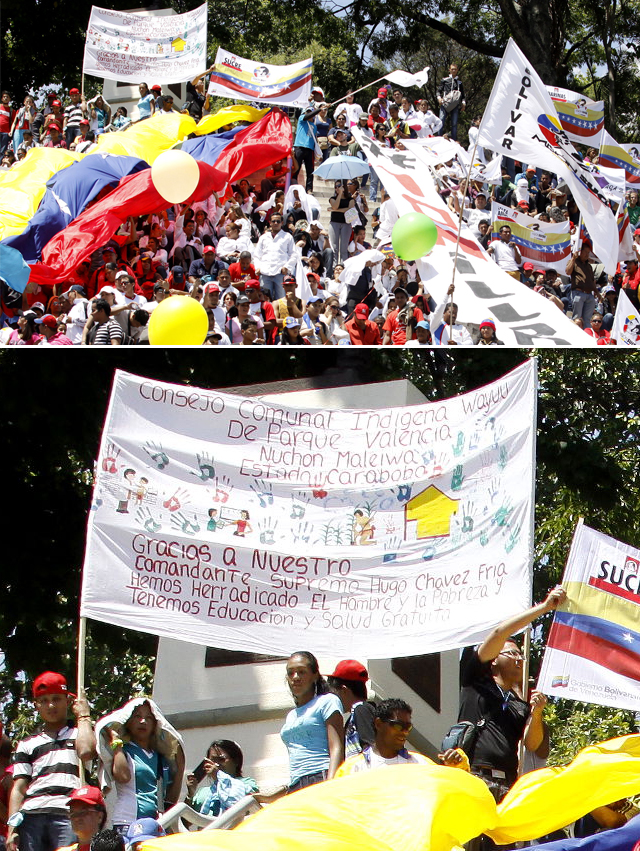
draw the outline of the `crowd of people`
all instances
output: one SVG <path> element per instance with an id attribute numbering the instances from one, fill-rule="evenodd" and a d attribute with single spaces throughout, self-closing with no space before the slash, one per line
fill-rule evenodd
<path id="1" fill-rule="evenodd" d="M 199 765 L 186 773 L 182 739 L 151 698 L 139 697 L 93 723 L 87 698 L 70 695 L 64 675 L 47 671 L 36 678 L 31 689 L 42 728 L 14 745 L 2 734 L 0 793 L 0 836 L 8 851 L 124 851 L 149 838 L 163 835 L 162 814 L 182 800 L 189 807 L 180 811 L 188 825 L 191 811 L 214 820 L 249 795 L 262 806 L 309 786 L 359 772 L 407 764 L 434 765 L 433 760 L 406 747 L 412 730 L 412 708 L 403 698 L 368 699 L 366 666 L 354 659 L 341 660 L 330 675 L 323 677 L 317 658 L 309 651 L 296 651 L 286 661 L 286 680 L 294 705 L 285 720 L 280 734 L 289 759 L 289 781 L 281 787 L 261 791 L 254 779 L 243 774 L 244 755 L 239 743 L 228 739 L 214 739 Z M 549 751 L 549 735 L 543 718 L 546 696 L 534 690 L 528 697 L 523 684 L 523 654 L 512 635 L 564 602 L 567 594 L 559 585 L 539 604 L 500 623 L 477 648 L 466 648 L 461 659 L 461 691 L 458 721 L 476 730 L 473 740 L 457 739 L 459 722 L 446 737 L 436 760 L 444 767 L 470 772 L 484 781 L 497 803 L 503 798 L 524 768 L 519 765 L 519 743 L 543 765 Z M 638 809 L 618 803 L 593 813 L 590 822 L 577 830 L 589 831 L 623 825 Z M 474 839 L 474 849 L 494 848 L 489 837 Z M 104 795 L 113 790 L 115 800 L 108 813 Z M 81 776 L 80 767 L 94 770 L 88 782 Z"/>
<path id="2" fill-rule="evenodd" d="M 390 237 L 398 211 L 353 134 L 354 127 L 384 147 L 403 149 L 403 140 L 440 134 L 456 142 L 459 116 L 466 106 L 463 82 L 454 63 L 438 86 L 438 115 L 431 110 L 429 102 L 387 84 L 363 107 L 352 92 L 331 110 L 320 87 L 312 88 L 310 104 L 297 118 L 291 159 L 275 162 L 267 172 L 231 186 L 225 195 L 190 205 L 169 205 L 165 211 L 130 220 L 62 283 L 51 287 L 29 283 L 24 294 L 3 295 L 1 345 L 147 345 L 150 314 L 167 298 L 188 297 L 200 300 L 210 320 L 205 345 L 392 345 L 396 346 L 501 345 L 493 318 L 472 321 L 454 301 L 451 287 L 444 303 L 435 303 L 415 265 L 394 255 Z M 572 255 L 560 271 L 524 261 L 508 224 L 492 235 L 491 200 L 495 200 L 541 222 L 570 222 L 572 231 L 579 230 L 580 212 L 565 183 L 532 165 L 504 158 L 500 184 L 468 179 L 464 156 L 456 156 L 431 172 L 442 199 L 456 216 L 460 215 L 479 242 L 501 269 L 563 312 L 603 346 L 615 342 L 610 335 L 620 291 L 624 291 L 639 311 L 640 207 L 636 190 L 626 193 L 635 256 L 608 277 L 587 240 L 575 240 Z M 204 89 L 208 71 L 187 83 L 187 100 L 179 110 L 159 85 L 141 84 L 135 119 L 121 107 L 115 112 L 100 94 L 88 101 L 73 87 L 64 107 L 55 92 L 49 92 L 46 108 L 38 111 L 30 95 L 14 110 L 9 92 L 2 93 L 0 144 L 6 169 L 39 144 L 89 153 L 101 132 L 121 132 L 159 112 L 184 111 L 198 120 L 215 108 Z M 329 182 L 331 196 L 323 202 L 313 195 L 314 169 L 340 153 L 363 159 L 363 175 Z M 488 165 L 493 153 L 476 145 L 480 116 L 471 123 L 466 154 Z M 582 156 L 596 168 L 598 152 L 590 147 Z"/>

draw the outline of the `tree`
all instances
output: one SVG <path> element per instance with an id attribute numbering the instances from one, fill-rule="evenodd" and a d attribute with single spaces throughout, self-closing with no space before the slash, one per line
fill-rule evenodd
<path id="1" fill-rule="evenodd" d="M 13 730 L 25 730 L 31 720 L 24 701 L 25 683 L 45 668 L 61 668 L 73 682 L 80 573 L 87 513 L 90 509 L 92 474 L 114 369 L 124 369 L 160 380 L 213 388 L 310 376 L 320 386 L 324 378 L 338 375 L 342 384 L 403 378 L 413 381 L 429 400 L 443 398 L 484 385 L 524 362 L 534 352 L 514 349 L 493 351 L 490 358 L 476 351 L 439 352 L 334 349 L 287 352 L 266 348 L 258 358 L 239 357 L 238 352 L 219 350 L 213 360 L 206 351 L 167 350 L 80 354 L 61 351 L 55 359 L 39 362 L 36 374 L 32 362 L 7 350 L 0 352 L 0 382 L 4 419 L 4 564 L 10 566 L 0 604 L 0 627 L 5 664 L 0 677 L 0 702 Z M 537 353 L 539 368 L 534 594 L 536 599 L 560 579 L 577 519 L 633 546 L 640 547 L 640 476 L 637 459 L 640 442 L 640 352 L 614 357 L 602 352 L 545 350 Z M 136 689 L 148 689 L 155 648 L 153 637 L 91 622 L 88 684 L 101 712 L 122 703 Z M 578 743 L 632 730 L 631 714 L 555 700 L 549 714 L 554 725 L 554 759 L 564 761 L 571 755 L 565 731 L 575 729 Z M 533 659 L 538 659 L 544 639 L 544 630 Z"/>

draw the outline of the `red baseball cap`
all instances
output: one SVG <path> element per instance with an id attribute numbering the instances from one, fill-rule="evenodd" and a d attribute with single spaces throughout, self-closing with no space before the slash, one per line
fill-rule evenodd
<path id="1" fill-rule="evenodd" d="M 313 278 L 318 284 L 320 281 L 320 276 L 316 273 L 312 271 L 308 271 L 306 276 L 308 277 L 306 278 Z"/>
<path id="2" fill-rule="evenodd" d="M 51 102 L 53 103 L 50 105 L 55 106 L 61 106 L 61 102 L 58 98 Z"/>
<path id="3" fill-rule="evenodd" d="M 256 289 L 260 289 L 260 282 L 256 279 L 250 279 L 246 281 L 245 285 L 245 289 L 250 289 L 248 288 Z"/>
<path id="4" fill-rule="evenodd" d="M 380 88 L 377 93 L 378 98 L 386 98 L 387 96 L 387 92 L 386 88 Z"/>
<path id="5" fill-rule="evenodd" d="M 101 792 L 97 787 L 89 786 L 83 786 L 74 790 L 73 790 L 69 798 L 69 804 L 74 801 L 78 801 L 83 802 L 92 806 L 99 806 L 102 808 L 106 809 L 106 804 L 103 796 Z"/>
<path id="6" fill-rule="evenodd" d="M 57 122 L 53 121 L 52 121 L 48 124 L 47 131 L 48 132 L 49 132 L 53 129 L 60 131 L 60 126 Z"/>
<path id="7" fill-rule="evenodd" d="M 357 317 L 367 319 L 369 315 L 369 307 L 365 304 L 361 303 L 361 304 L 356 305 L 354 312 Z"/>
<path id="8" fill-rule="evenodd" d="M 213 246 L 209 245 L 205 245 L 203 249 L 203 254 L 206 253 L 215 253 L 215 250 Z"/>
<path id="9" fill-rule="evenodd" d="M 369 679 L 366 667 L 356 660 L 349 659 L 340 661 L 337 665 L 333 673 L 328 676 L 349 681 L 356 681 L 365 682 Z M 368 312 L 366 305 L 357 305 L 356 312 L 359 308 L 363 308 Z"/>
<path id="10" fill-rule="evenodd" d="M 153 91 L 161 91 L 161 86 L 157 84 L 154 84 L 151 88 L 150 90 Z"/>
<path id="11" fill-rule="evenodd" d="M 69 90 L 69 94 L 80 94 L 80 92 L 78 88 L 72 88 Z"/>
<path id="12" fill-rule="evenodd" d="M 205 289 L 204 291 L 205 293 L 216 292 L 220 292 L 220 288 L 218 284 L 213 282 L 205 285 Z"/>
<path id="13" fill-rule="evenodd" d="M 519 207 L 527 207 L 527 209 L 529 208 L 529 204 L 525 201 L 521 201 L 517 203 Z"/>
<path id="14" fill-rule="evenodd" d="M 33 683 L 32 689 L 34 699 L 40 696 L 48 694 L 58 694 L 67 695 L 71 694 L 68 690 L 66 679 L 64 676 L 58 673 L 47 671 L 38 676 Z"/>
<path id="15" fill-rule="evenodd" d="M 527 262 L 523 264 L 523 270 L 528 271 L 529 271 L 534 269 L 534 265 L 532 263 L 528 262 Z"/>
<path id="16" fill-rule="evenodd" d="M 87 127 L 90 123 L 88 119 L 80 119 L 82 120 L 78 123 L 81 125 L 87 125 Z"/>
<path id="17" fill-rule="evenodd" d="M 53 329 L 57 329 L 58 322 L 56 318 L 51 314 L 45 314 L 40 318 L 35 320 L 35 324 L 41 324 Z"/>

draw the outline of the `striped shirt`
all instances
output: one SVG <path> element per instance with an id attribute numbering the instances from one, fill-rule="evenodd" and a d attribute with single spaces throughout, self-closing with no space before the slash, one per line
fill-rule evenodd
<path id="1" fill-rule="evenodd" d="M 77 727 L 64 726 L 54 737 L 44 731 L 21 741 L 14 756 L 14 779 L 26 778 L 29 782 L 21 812 L 56 813 L 68 815 L 68 799 L 72 790 L 80 787 L 79 768 L 79 760 L 76 750 Z"/>
<path id="2" fill-rule="evenodd" d="M 84 115 L 81 103 L 80 101 L 76 104 L 71 103 L 65 107 L 64 113 L 68 127 L 79 127 L 80 122 Z"/>
<path id="3" fill-rule="evenodd" d="M 119 339 L 122 344 L 124 337 L 124 332 L 118 322 L 113 317 L 106 322 L 99 325 L 96 332 L 93 342 L 93 345 L 111 345 L 113 339 Z"/>

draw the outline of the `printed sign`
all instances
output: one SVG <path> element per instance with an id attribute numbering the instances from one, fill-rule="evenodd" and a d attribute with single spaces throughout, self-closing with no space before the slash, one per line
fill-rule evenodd
<path id="1" fill-rule="evenodd" d="M 640 551 L 580 523 L 575 533 L 562 584 L 567 591 L 568 601 L 556 612 L 549 636 L 537 688 L 550 695 L 636 711 L 640 710 Z"/>
<path id="2" fill-rule="evenodd" d="M 167 384 L 117 371 L 100 449 L 84 567 L 81 613 L 85 616 L 166 637 L 237 650 L 287 655 L 297 645 L 333 655 L 379 658 L 435 652 L 480 641 L 497 620 L 525 609 L 530 602 L 537 366 L 532 359 L 495 383 L 452 399 L 408 407 L 373 410 L 314 410 L 230 394 Z"/>
<path id="3" fill-rule="evenodd" d="M 230 98 L 293 106 L 307 106 L 310 97 L 313 66 L 312 58 L 287 66 L 277 66 L 252 61 L 218 48 L 214 69 L 210 79 L 209 93 Z"/>

